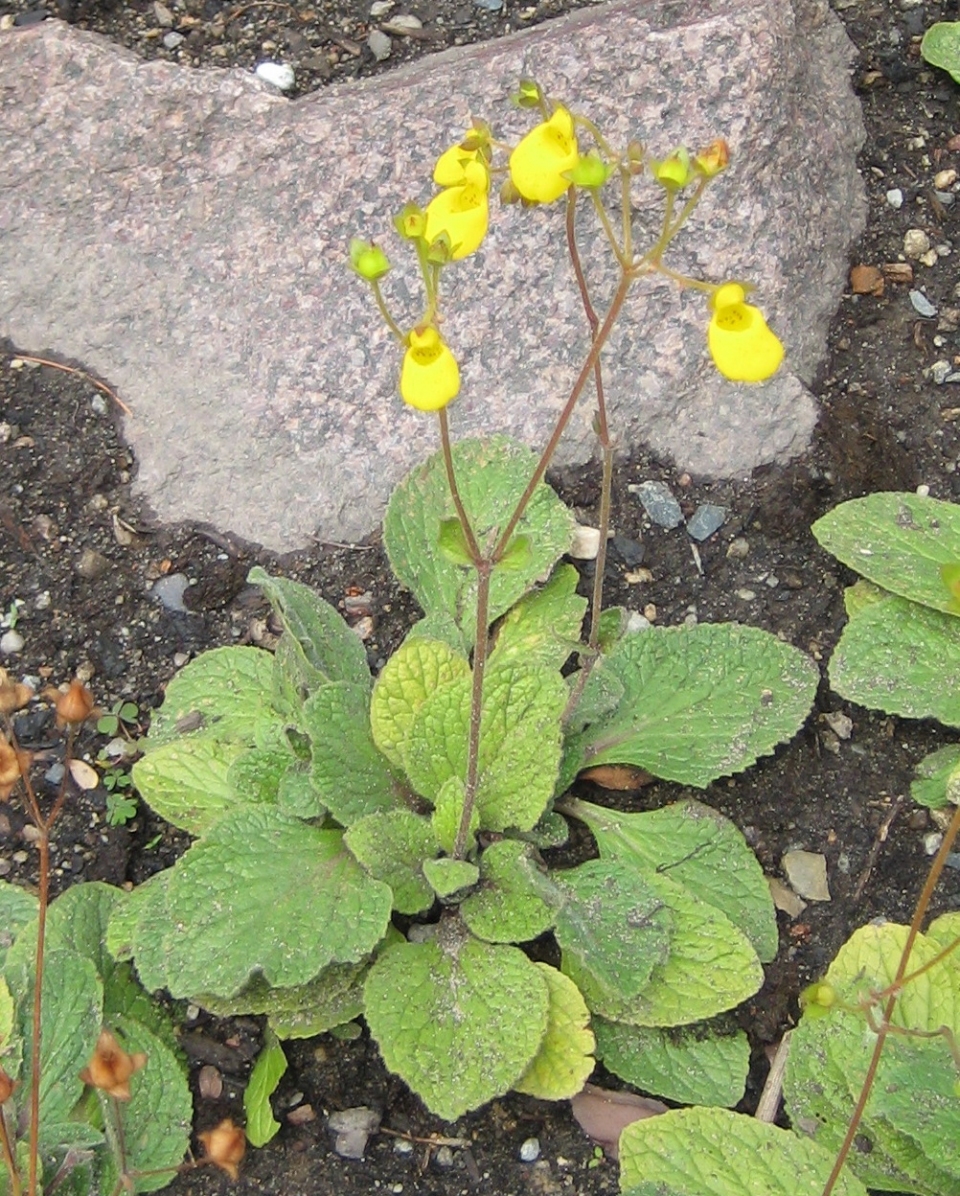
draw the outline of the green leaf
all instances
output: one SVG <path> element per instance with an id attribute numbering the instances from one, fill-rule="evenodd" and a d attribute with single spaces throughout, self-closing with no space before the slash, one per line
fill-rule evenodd
<path id="1" fill-rule="evenodd" d="M 597 1055 L 607 1069 L 635 1087 L 679 1103 L 727 1107 L 735 1106 L 743 1097 L 750 1060 L 749 1040 L 742 1031 L 718 1034 L 706 1026 L 693 1026 L 675 1030 L 633 1026 L 598 1018 L 593 1022 L 597 1040 Z"/>
<path id="2" fill-rule="evenodd" d="M 808 714 L 819 680 L 819 671 L 807 656 L 765 631 L 734 624 L 701 624 L 691 627 L 650 629 L 624 637 L 609 655 L 598 661 L 585 688 L 593 690 L 607 672 L 613 672 L 626 691 L 616 711 L 583 732 L 584 763 L 593 766 L 605 763 L 633 764 L 661 778 L 704 788 L 714 779 L 746 768 L 796 732 Z"/>
<path id="3" fill-rule="evenodd" d="M 554 924 L 554 912 L 541 895 L 550 882 L 533 860 L 530 848 L 523 842 L 506 839 L 490 844 L 480 858 L 480 884 L 478 890 L 463 901 L 460 907 L 461 917 L 477 937 L 493 942 L 517 943 L 535 939 Z"/>
<path id="4" fill-rule="evenodd" d="M 960 22 L 936 22 L 925 32 L 921 44 L 921 54 L 930 64 L 948 71 L 956 82 L 960 83 Z"/>
<path id="5" fill-rule="evenodd" d="M 894 982 L 909 928 L 886 923 L 860 927 L 841 949 L 827 973 L 826 982 L 835 989 L 837 1000 L 826 1016 L 815 1018 L 807 1012 L 794 1032 L 783 1086 L 792 1122 L 812 1134 L 828 1151 L 837 1149 L 844 1135 L 850 1110 L 858 1096 L 877 1040 L 859 1003 Z M 959 1196 L 960 1172 L 952 1168 L 950 1152 L 925 1150 L 914 1136 L 923 1131 L 916 1117 L 908 1117 L 903 1128 L 894 1120 L 897 1104 L 892 1091 L 909 1074 L 916 1080 L 918 1038 L 892 1033 L 886 1040 L 875 1083 L 858 1132 L 858 1149 L 851 1153 L 849 1165 L 868 1186 L 918 1193 L 922 1196 Z M 960 930 L 960 917 L 948 915 L 953 921 L 932 927 L 937 936 L 917 935 L 910 954 L 909 969 L 912 973 L 930 964 L 902 988 L 892 1018 L 893 1025 L 936 1035 L 944 1025 L 956 1036 L 960 1021 L 960 965 L 953 954 L 933 963 L 954 928 Z M 932 1054 L 921 1057 L 934 1106 L 941 1104 L 936 1091 L 945 1081 L 939 1067 L 948 1066 L 956 1083 L 956 1067 L 943 1056 L 939 1065 Z"/>
<path id="6" fill-rule="evenodd" d="M 929 808 L 940 809 L 950 804 L 951 800 L 948 790 L 960 766 L 960 744 L 950 744 L 928 755 L 916 767 L 916 778 L 911 785 L 911 796 L 915 802 Z"/>
<path id="7" fill-rule="evenodd" d="M 407 639 L 387 662 L 376 681 L 370 708 L 370 724 L 374 741 L 382 753 L 395 765 L 405 767 L 407 743 L 415 716 L 430 695 L 459 678 L 470 675 L 470 668 L 465 656 L 444 642 L 417 637 Z"/>
<path id="8" fill-rule="evenodd" d="M 845 610 L 849 619 L 853 618 L 868 607 L 889 597 L 889 592 L 861 578 L 851 586 L 845 588 L 843 596 Z"/>
<path id="9" fill-rule="evenodd" d="M 459 518 L 455 516 L 441 520 L 438 537 L 438 546 L 442 554 L 453 564 L 464 567 L 471 567 L 474 563 L 469 548 L 466 536 Z"/>
<path id="10" fill-rule="evenodd" d="M 526 595 L 505 614 L 497 630 L 495 644 L 489 660 L 500 663 L 511 661 L 528 665 L 541 665 L 559 670 L 579 644 L 582 623 L 588 604 L 587 600 L 575 594 L 579 576 L 573 565 L 561 565 L 556 568 L 550 579 L 544 586 Z"/>
<path id="11" fill-rule="evenodd" d="M 369 964 L 365 960 L 358 963 L 329 965 L 314 979 L 303 985 L 279 988 L 272 987 L 262 976 L 256 976 L 235 996 L 228 998 L 206 993 L 196 993 L 195 1002 L 216 1016 L 225 1017 L 254 1014 L 268 1016 L 270 1026 L 280 1039 L 300 1039 L 314 1037 L 363 1014 L 363 984 Z"/>
<path id="12" fill-rule="evenodd" d="M 877 585 L 901 597 L 945 613 L 960 614 L 960 608 L 941 575 L 941 567 L 960 561 L 960 505 L 910 493 L 881 492 L 841 504 L 813 524 L 812 531 L 821 545 L 844 563 Z"/>
<path id="13" fill-rule="evenodd" d="M 228 767 L 227 782 L 235 796 L 234 809 L 238 804 L 245 805 L 277 804 L 281 780 L 289 768 L 296 765 L 296 758 L 290 749 L 281 745 L 270 748 L 253 747 L 237 757 Z"/>
<path id="14" fill-rule="evenodd" d="M 205 652 L 188 663 L 167 685 L 163 704 L 152 716 L 149 735 L 140 745 L 148 753 L 161 745 L 181 740 L 212 737 L 223 743 L 254 744 L 265 725 L 276 724 L 279 718 L 265 701 L 272 689 L 273 656 L 265 650 L 249 647 L 228 646 Z"/>
<path id="15" fill-rule="evenodd" d="M 67 1122 L 84 1089 L 79 1074 L 91 1058 L 101 1029 L 103 988 L 92 962 L 69 950 L 52 950 L 45 953 L 42 991 L 40 1109 L 41 1126 Z M 29 1091 L 33 1036 L 32 1013 L 35 982 L 33 965 L 23 961 L 7 968 L 6 978 L 15 1000 L 19 1022 L 18 1034 L 23 1043 L 23 1083 L 25 1091 Z"/>
<path id="16" fill-rule="evenodd" d="M 15 1022 L 15 1008 L 12 994 L 3 975 L 0 975 L 0 1058 L 11 1049 Z"/>
<path id="17" fill-rule="evenodd" d="M 431 817 L 431 823 L 438 842 L 443 850 L 449 854 L 453 854 L 462 816 L 465 798 L 465 786 L 463 781 L 457 777 L 450 777 L 441 787 L 436 797 L 434 810 Z M 468 829 L 469 842 L 473 842 L 474 838 L 480 827 L 480 817 L 478 808 L 475 803 L 470 814 Z"/>
<path id="18" fill-rule="evenodd" d="M 277 988 L 307 983 L 330 963 L 356 961 L 371 952 L 386 931 L 393 898 L 388 886 L 370 877 L 346 850 L 340 832 L 318 829 L 274 812 L 253 810 L 224 819 L 179 859 L 163 889 L 157 889 L 137 918 L 135 946 L 140 977 L 149 988 L 157 977 L 143 970 L 145 961 L 161 966 L 165 984 L 174 996 L 188 997 L 203 991 L 230 997 L 241 990 L 256 970 Z"/>
<path id="19" fill-rule="evenodd" d="M 129 1172 L 162 1171 L 157 1175 L 140 1175 L 135 1178 L 133 1192 L 150 1192 L 159 1190 L 170 1184 L 189 1147 L 193 1108 L 185 1072 L 176 1056 L 163 1042 L 133 1019 L 117 1019 L 114 1026 L 126 1050 L 147 1054 L 147 1066 L 131 1078 L 131 1100 L 120 1105 L 123 1128 L 123 1142 Z M 116 1181 L 116 1169 L 111 1157 L 101 1175 L 101 1192 L 113 1192 Z M 108 1137 L 112 1137 L 113 1102 L 104 1094 L 100 1095 Z"/>
<path id="20" fill-rule="evenodd" d="M 201 835 L 226 814 L 236 809 L 238 802 L 229 778 L 230 766 L 245 753 L 245 746 L 238 742 L 222 742 L 209 735 L 180 741 L 166 741 L 134 763 L 132 770 L 134 783 L 144 800 L 165 820 L 193 835 Z"/>
<path id="21" fill-rule="evenodd" d="M 568 804 L 566 810 L 586 823 L 595 837 L 602 857 L 619 859 L 644 871 L 665 874 L 702 900 L 723 912 L 750 940 L 762 962 L 774 959 L 778 949 L 778 932 L 775 911 L 763 871 L 737 826 L 714 809 L 694 800 L 679 802 L 658 810 L 636 814 L 625 814 L 576 799 Z"/>
<path id="22" fill-rule="evenodd" d="M 423 874 L 439 898 L 447 898 L 476 884 L 479 878 L 479 868 L 474 864 L 465 860 L 444 857 L 437 859 L 425 860 L 422 865 Z"/>
<path id="23" fill-rule="evenodd" d="M 366 1018 L 388 1069 L 400 1075 L 436 1115 L 450 1121 L 508 1091 L 519 1079 L 539 1049 L 548 1025 L 549 989 L 540 969 L 515 947 L 483 943 L 466 934 L 454 918 L 441 923 L 437 940 L 423 943 L 399 943 L 385 951 L 372 967 L 365 985 Z"/>
<path id="24" fill-rule="evenodd" d="M 264 1038 L 264 1045 L 252 1070 L 244 1095 L 244 1109 L 246 1117 L 246 1136 L 254 1147 L 262 1147 L 274 1137 L 281 1127 L 273 1116 L 270 1099 L 287 1069 L 288 1062 L 276 1035 L 268 1029 Z"/>
<path id="25" fill-rule="evenodd" d="M 718 1108 L 679 1109 L 629 1124 L 620 1136 L 620 1181 L 622 1196 L 820 1196 L 834 1163 L 833 1155 L 790 1131 Z M 865 1187 L 845 1171 L 833 1190 L 835 1196 L 868 1196 Z"/>
<path id="26" fill-rule="evenodd" d="M 371 875 L 389 885 L 393 893 L 393 906 L 397 912 L 410 915 L 420 913 L 430 908 L 434 900 L 434 892 L 423 873 L 423 863 L 439 854 L 439 845 L 430 820 L 407 810 L 395 810 L 364 817 L 352 825 L 345 835 L 346 846 Z"/>
<path id="27" fill-rule="evenodd" d="M 594 1068 L 595 1037 L 590 1028 L 590 1013 L 576 985 L 564 974 L 540 961 L 535 964 L 548 984 L 549 1002 L 547 1030 L 536 1056 L 514 1086 L 516 1090 L 541 1099 L 554 1100 L 569 1099 L 580 1091 Z"/>
<path id="28" fill-rule="evenodd" d="M 649 983 L 655 968 L 665 963 L 670 949 L 671 913 L 657 892 L 636 869 L 616 860 L 592 860 L 574 868 L 553 875 L 564 901 L 556 913 L 555 934 L 563 952 L 563 969 L 578 983 L 592 1008 L 601 1008 L 595 998 L 617 1004 L 635 999 Z M 581 981 L 581 972 L 589 976 L 589 990 Z"/>
<path id="29" fill-rule="evenodd" d="M 396 808 L 402 803 L 402 786 L 374 742 L 370 726 L 368 692 L 357 686 L 344 683 L 332 683 L 323 686 L 308 699 L 303 708 L 304 727 L 311 738 L 313 753 L 311 779 L 321 803 L 337 821 L 346 826 L 369 814 Z"/>
<path id="30" fill-rule="evenodd" d="M 470 646 L 473 642 L 476 628 L 476 571 L 452 563 L 439 548 L 440 523 L 457 515 L 450 493 L 442 453 L 437 453 L 403 480 L 390 499 L 384 522 L 384 542 L 397 578 L 412 591 L 427 616 L 442 610 L 455 619 Z M 536 454 L 500 436 L 481 440 L 463 440 L 453 446 L 453 465 L 464 506 L 482 548 L 492 548 L 497 531 L 503 531 L 536 466 Z M 527 562 L 516 561 L 517 569 L 495 569 L 492 577 L 489 610 L 491 623 L 510 608 L 539 577 L 545 576 L 571 543 L 574 516 L 544 483 L 538 485 L 515 531 L 530 538 L 531 553 Z"/>
<path id="31" fill-rule="evenodd" d="M 960 619 L 900 598 L 889 597 L 862 610 L 846 625 L 829 664 L 831 687 L 849 700 L 911 718 L 934 718 L 950 726 L 960 726 Z"/>
<path id="32" fill-rule="evenodd" d="M 567 698 L 566 686 L 559 674 L 552 670 L 507 663 L 495 667 L 492 662 L 486 672 L 481 717 L 477 803 L 482 829 L 500 831 L 513 827 L 527 831 L 535 825 L 552 796 L 561 750 L 560 720 Z M 408 775 L 417 792 L 432 801 L 450 777 L 465 779 L 470 716 L 472 676 L 464 676 L 435 691 L 421 706 L 411 726 L 406 761 Z"/>
<path id="33" fill-rule="evenodd" d="M 4 967 L 7 953 L 22 929 L 36 918 L 38 905 L 37 898 L 23 889 L 8 882 L 0 881 L 0 970 Z"/>
<path id="34" fill-rule="evenodd" d="M 248 574 L 248 582 L 262 587 L 293 641 L 295 657 L 299 666 L 301 682 L 310 693 L 320 686 L 333 682 L 343 682 L 361 687 L 369 693 L 372 681 L 363 643 L 333 606 L 326 602 L 309 587 L 291 580 L 270 576 L 257 565 Z"/>

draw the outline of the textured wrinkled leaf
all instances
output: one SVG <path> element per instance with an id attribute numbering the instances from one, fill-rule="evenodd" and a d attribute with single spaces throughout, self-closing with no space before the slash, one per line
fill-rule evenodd
<path id="1" fill-rule="evenodd" d="M 441 924 L 440 941 L 397 944 L 383 953 L 370 970 L 365 987 L 366 1019 L 388 1068 L 402 1077 L 436 1115 L 450 1121 L 507 1091 L 516 1083 L 539 1049 L 547 1028 L 549 999 L 547 983 L 538 967 L 515 947 L 487 944 L 468 936 L 453 923 Z"/>
<path id="2" fill-rule="evenodd" d="M 588 604 L 587 600 L 575 594 L 580 575 L 572 565 L 560 565 L 544 586 L 526 595 L 505 614 L 498 629 L 491 660 L 499 662 L 512 661 L 528 665 L 533 664 L 560 669 L 579 644 L 582 623 Z"/>
<path id="3" fill-rule="evenodd" d="M 564 971 L 568 971 L 575 960 L 576 972 L 572 974 L 593 1008 L 601 1008 L 593 998 L 596 993 L 616 1004 L 635 999 L 647 985 L 655 969 L 665 963 L 669 955 L 672 926 L 671 913 L 661 896 L 636 869 L 617 860 L 593 860 L 553 876 L 564 901 L 556 911 L 555 935 L 563 951 Z M 585 988 L 579 977 L 585 972 L 589 978 L 589 989 Z"/>
<path id="4" fill-rule="evenodd" d="M 320 830 L 272 811 L 253 810 L 223 820 L 179 859 L 163 889 L 158 888 L 137 917 L 134 943 L 141 980 L 150 988 L 157 976 L 147 964 L 159 965 L 170 993 L 185 998 L 204 991 L 230 997 L 241 990 L 256 970 L 277 987 L 305 984 L 330 963 L 357 961 L 374 949 L 386 930 L 392 903 L 391 889 L 368 875 L 345 848 L 340 831 Z"/>
<path id="5" fill-rule="evenodd" d="M 921 54 L 927 62 L 950 73 L 956 82 L 960 83 L 960 22 L 937 22 L 928 28 L 921 42 Z"/>
<path id="6" fill-rule="evenodd" d="M 688 890 L 662 875 L 649 875 L 644 879 L 671 917 L 669 951 L 666 961 L 656 966 L 638 995 L 629 1000 L 599 988 L 579 960 L 564 958 L 563 967 L 579 986 L 592 1009 L 611 1020 L 644 1026 L 675 1026 L 705 1020 L 738 1005 L 756 992 L 763 981 L 763 969 L 748 939 L 722 912 L 693 896 Z"/>
<path id="7" fill-rule="evenodd" d="M 279 781 L 277 793 L 277 806 L 280 811 L 291 816 L 307 819 L 322 818 L 326 812 L 326 808 L 320 800 L 312 779 L 312 770 L 308 762 L 298 760 L 289 764 Z"/>
<path id="8" fill-rule="evenodd" d="M 698 898 L 719 909 L 748 936 L 762 962 L 775 958 L 778 947 L 778 928 L 768 883 L 757 860 L 735 824 L 710 807 L 693 800 L 681 802 L 647 813 L 625 814 L 578 800 L 569 805 L 569 812 L 587 823 L 600 848 L 601 856 L 619 859 L 647 872 L 664 873 Z"/>
<path id="9" fill-rule="evenodd" d="M 84 1087 L 78 1075 L 91 1059 L 101 1029 L 103 988 L 93 963 L 72 951 L 61 949 L 45 953 L 42 994 L 40 1108 L 41 1124 L 67 1123 Z M 29 1090 L 33 1038 L 32 1011 L 35 982 L 33 965 L 22 962 L 7 968 L 6 978 L 16 1003 L 18 1020 L 17 1033 L 23 1044 L 21 1078 L 25 1091 Z"/>
<path id="10" fill-rule="evenodd" d="M 450 494 L 442 452 L 436 454 L 402 480 L 390 499 L 384 521 L 384 543 L 397 578 L 412 591 L 428 617 L 439 610 L 453 617 L 470 645 L 474 640 L 476 628 L 476 570 L 458 567 L 445 556 L 438 543 L 441 522 L 457 515 Z M 482 546 L 492 542 L 498 529 L 503 531 L 536 466 L 536 454 L 500 436 L 479 440 L 462 440 L 453 446 L 453 460 L 458 486 L 468 517 Z M 536 489 L 515 531 L 530 538 L 531 551 L 527 562 L 514 561 L 511 568 L 494 570 L 490 591 L 489 616 L 491 623 L 512 606 L 537 578 L 545 576 L 571 543 L 574 516 L 543 482 Z"/>
<path id="11" fill-rule="evenodd" d="M 257 741 L 256 729 L 279 721 L 266 700 L 272 689 L 273 658 L 271 654 L 261 649 L 243 646 L 228 646 L 205 652 L 184 666 L 167 685 L 162 706 L 152 714 L 149 736 L 139 745 L 148 753 L 163 744 L 211 736 L 222 742 L 252 744 Z"/>
<path id="12" fill-rule="evenodd" d="M 468 651 L 467 641 L 452 615 L 446 611 L 436 610 L 413 624 L 404 640 L 404 644 L 417 639 L 425 639 L 444 642 L 458 654 L 466 658 Z"/>
<path id="13" fill-rule="evenodd" d="M 465 656 L 442 641 L 418 637 L 407 639 L 388 661 L 375 682 L 370 710 L 370 723 L 374 741 L 382 753 L 397 766 L 405 767 L 405 750 L 414 718 L 426 699 L 434 692 L 460 677 L 469 675 L 470 668 Z"/>
<path id="14" fill-rule="evenodd" d="M 941 576 L 941 566 L 960 562 L 960 506 L 913 493 L 879 492 L 841 504 L 813 524 L 812 531 L 821 545 L 845 564 L 875 584 L 903 598 L 943 612 L 960 613 L 960 608 Z"/>
<path id="15" fill-rule="evenodd" d="M 960 726 L 960 619 L 898 597 L 888 597 L 865 608 L 847 623 L 830 661 L 829 674 L 832 687 L 844 698 L 891 713 L 913 718 L 934 718 L 950 726 Z"/>
<path id="16" fill-rule="evenodd" d="M 15 1023 L 15 1007 L 12 995 L 4 977 L 0 974 L 0 1058 L 11 1048 Z"/>
<path id="17" fill-rule="evenodd" d="M 480 883 L 477 891 L 462 902 L 460 908 L 461 917 L 476 936 L 491 942 L 522 942 L 534 939 L 552 926 L 554 921 L 553 908 L 540 896 L 551 883 L 531 858 L 529 847 L 523 842 L 506 839 L 490 844 L 483 853 L 480 862 Z"/>
<path id="18" fill-rule="evenodd" d="M 148 1030 L 132 1019 L 117 1019 L 113 1026 L 129 1052 L 143 1052 L 147 1057 L 146 1067 L 131 1078 L 131 1100 L 122 1104 L 123 1140 L 129 1172 L 161 1170 L 161 1174 L 136 1176 L 133 1191 L 152 1192 L 166 1187 L 173 1177 L 173 1171 L 183 1160 L 189 1146 L 193 1107 L 185 1072 L 178 1059 L 168 1047 Z M 116 1171 L 112 1156 L 107 1155 L 101 1178 L 101 1191 L 113 1192 L 116 1180 Z M 112 1135 L 112 1102 L 103 1094 L 101 1100 L 108 1137 Z"/>
<path id="19" fill-rule="evenodd" d="M 8 882 L 0 881 L 0 969 L 3 968 L 7 953 L 23 927 L 34 920 L 37 910 L 37 898 L 23 889 Z"/>
<path id="20" fill-rule="evenodd" d="M 444 851 L 449 854 L 453 853 L 463 811 L 465 796 L 465 786 L 463 781 L 456 777 L 450 777 L 441 787 L 435 798 L 435 804 L 431 819 L 431 823 L 438 842 Z M 471 843 L 480 825 L 480 815 L 475 803 L 470 813 L 468 833 Z"/>
<path id="21" fill-rule="evenodd" d="M 477 803 L 482 829 L 501 831 L 513 827 L 526 831 L 535 825 L 553 794 L 561 747 L 560 719 L 566 703 L 566 687 L 560 675 L 551 669 L 527 667 L 509 662 L 496 668 L 492 663 L 485 674 L 480 737 Z M 409 778 L 419 793 L 432 801 L 449 778 L 465 779 L 472 677 L 467 675 L 434 692 L 421 706 L 411 726 L 406 763 Z"/>
<path id="22" fill-rule="evenodd" d="M 876 1042 L 858 1001 L 888 987 L 894 980 L 908 931 L 906 927 L 886 922 L 859 928 L 839 951 L 825 978 L 836 991 L 838 1000 L 825 1017 L 804 1016 L 794 1032 L 783 1086 L 790 1120 L 828 1150 L 837 1150 L 845 1131 L 850 1109 L 857 1098 Z M 921 1196 L 959 1196 L 960 1172 L 947 1168 L 951 1160 L 945 1152 L 925 1151 L 913 1135 L 918 1131 L 917 1119 L 908 1119 L 909 1130 L 900 1127 L 891 1115 L 897 1103 L 887 1089 L 916 1069 L 917 1039 L 893 1033 L 886 1040 L 876 1080 L 858 1131 L 858 1149 L 851 1153 L 849 1166 L 869 1186 L 917 1193 Z M 932 964 L 942 947 L 940 935 L 950 936 L 951 923 L 933 924 L 937 936 L 918 935 L 910 954 L 909 972 L 931 965 L 902 988 L 892 1017 L 893 1024 L 924 1032 L 936 1032 L 945 1025 L 956 1035 L 960 1021 L 960 969 L 952 955 Z M 936 1086 L 936 1067 L 927 1079 Z M 929 1091 L 930 1100 L 937 1101 L 935 1090 Z"/>
<path id="23" fill-rule="evenodd" d="M 674 1109 L 660 1116 L 633 1122 L 620 1135 L 621 1193 L 625 1196 L 820 1196 L 834 1163 L 833 1155 L 788 1130 L 719 1108 Z M 833 1191 L 836 1196 L 868 1196 L 865 1187 L 847 1171 L 842 1173 Z"/>
<path id="24" fill-rule="evenodd" d="M 479 878 L 479 868 L 474 864 L 465 860 L 443 857 L 444 858 L 424 860 L 422 867 L 424 875 L 438 896 L 442 898 L 449 897 L 476 884 Z"/>
<path id="25" fill-rule="evenodd" d="M 571 1098 L 580 1091 L 596 1065 L 594 1059 L 595 1037 L 590 1027 L 590 1013 L 576 985 L 564 974 L 539 961 L 535 966 L 539 969 L 547 983 L 549 998 L 547 1030 L 536 1056 L 514 1086 L 516 1090 L 541 1099 L 558 1100 Z"/>
<path id="26" fill-rule="evenodd" d="M 248 1140 L 254 1147 L 261 1147 L 271 1140 L 280 1129 L 280 1124 L 273 1116 L 270 1099 L 287 1069 L 288 1062 L 275 1033 L 268 1030 L 264 1039 L 264 1045 L 252 1069 L 244 1095 L 245 1129 Z"/>
<path id="27" fill-rule="evenodd" d="M 279 746 L 271 748 L 251 748 L 235 759 L 228 767 L 227 782 L 236 797 L 238 803 L 245 805 L 276 804 L 282 777 L 296 760 L 291 750 Z"/>
<path id="28" fill-rule="evenodd" d="M 881 1117 L 919 1146 L 925 1156 L 953 1178 L 956 1190 L 960 1191 L 960 1099 L 957 1092 L 957 1064 L 944 1037 L 930 1039 L 910 1039 L 899 1043 L 896 1052 L 883 1061 L 883 1074 L 872 1095 L 871 1110 L 876 1116 Z"/>
<path id="29" fill-rule="evenodd" d="M 597 1018 L 593 1025 L 597 1040 L 597 1055 L 607 1069 L 633 1086 L 679 1103 L 727 1107 L 735 1106 L 743 1097 L 750 1060 L 749 1040 L 742 1031 L 720 1034 L 703 1025 L 676 1030 L 633 1026 Z"/>
<path id="30" fill-rule="evenodd" d="M 765 631 L 735 624 L 701 624 L 691 627 L 650 629 L 625 637 L 595 667 L 586 686 L 587 692 L 602 684 L 603 675 L 611 671 L 626 689 L 617 710 L 582 732 L 583 765 L 629 762 L 659 777 L 703 788 L 715 779 L 746 768 L 796 732 L 810 710 L 820 673 L 809 657 Z"/>
<path id="31" fill-rule="evenodd" d="M 928 808 L 939 809 L 949 804 L 948 788 L 954 775 L 960 768 L 960 744 L 950 744 L 928 755 L 916 767 L 916 778 L 911 785 L 911 796 L 915 802 Z M 960 776 L 953 781 L 955 787 Z"/>
<path id="32" fill-rule="evenodd" d="M 210 736 L 165 742 L 136 762 L 132 769 L 134 783 L 142 797 L 155 812 L 167 821 L 193 835 L 201 835 L 226 814 L 236 809 L 238 803 L 229 779 L 230 766 L 246 752 L 241 742 L 222 742 Z"/>
<path id="33" fill-rule="evenodd" d="M 389 885 L 393 893 L 393 907 L 401 914 L 416 914 L 428 909 L 434 902 L 434 893 L 423 872 L 423 862 L 438 855 L 439 846 L 430 820 L 407 810 L 395 810 L 364 817 L 352 825 L 345 835 L 345 843 L 357 859 L 371 875 Z"/>
<path id="34" fill-rule="evenodd" d="M 299 666 L 301 683 L 310 691 L 330 682 L 344 682 L 359 686 L 369 692 L 372 680 L 363 643 L 334 607 L 325 601 L 308 586 L 285 578 L 271 577 L 261 567 L 254 567 L 248 575 L 248 582 L 262 587 L 296 647 L 294 654 Z"/>
<path id="35" fill-rule="evenodd" d="M 303 707 L 303 724 L 312 742 L 313 757 L 311 779 L 321 804 L 343 825 L 347 826 L 368 814 L 396 808 L 401 804 L 401 785 L 389 766 L 387 759 L 376 747 L 371 733 L 369 714 L 369 694 L 360 687 L 343 683 L 332 683 L 322 687 L 310 697 Z"/>
<path id="36" fill-rule="evenodd" d="M 267 1014 L 271 1029 L 282 1039 L 300 1039 L 314 1037 L 361 1015 L 363 1011 L 363 983 L 369 964 L 365 961 L 353 964 L 334 964 L 326 968 L 313 980 L 303 985 L 280 988 L 274 988 L 260 976 L 256 976 L 235 996 L 227 998 L 205 993 L 196 993 L 195 1002 L 218 1017 Z"/>

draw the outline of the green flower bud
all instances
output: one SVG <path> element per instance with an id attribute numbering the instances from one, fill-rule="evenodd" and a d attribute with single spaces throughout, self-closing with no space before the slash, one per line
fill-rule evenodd
<path id="1" fill-rule="evenodd" d="M 389 260 L 383 250 L 373 243 L 355 238 L 351 240 L 349 253 L 351 265 L 358 275 L 368 281 L 376 281 L 386 275 L 391 268 Z"/>

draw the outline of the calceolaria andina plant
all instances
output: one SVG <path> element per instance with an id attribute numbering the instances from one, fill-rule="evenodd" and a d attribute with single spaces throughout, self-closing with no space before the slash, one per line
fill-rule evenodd
<path id="1" fill-rule="evenodd" d="M 416 255 L 426 300 L 411 327 L 393 316 L 381 285 L 391 266 L 379 245 L 355 241 L 350 255 L 398 342 L 402 399 L 437 418 L 441 450 L 398 485 L 387 510 L 383 537 L 396 577 L 413 592 L 424 614 L 375 679 L 360 641 L 332 607 L 299 583 L 253 571 L 284 627 L 275 653 L 252 647 L 221 647 L 194 660 L 170 683 L 133 774 L 143 799 L 196 840 L 175 865 L 116 902 L 106 938 L 116 960 L 133 960 L 142 983 L 222 1014 L 266 1014 L 269 1044 L 251 1085 L 261 1101 L 283 1069 L 281 1040 L 315 1035 L 363 1016 L 388 1066 L 448 1121 L 513 1088 L 549 1100 L 579 1091 L 597 1059 L 628 1080 L 676 1101 L 732 1106 L 742 1095 L 748 1059 L 747 1039 L 721 1015 L 755 993 L 778 944 L 774 912 L 760 867 L 735 826 L 691 799 L 646 814 L 620 814 L 568 795 L 580 771 L 603 763 L 632 764 L 660 778 L 699 787 L 748 765 L 794 734 L 810 709 L 819 674 L 809 658 L 771 635 L 737 624 L 628 631 L 622 611 L 601 609 L 612 462 L 602 383 L 602 349 L 634 282 L 658 271 L 708 296 L 708 351 L 727 377 L 758 382 L 777 370 L 784 351 L 740 281 L 709 282 L 675 275 L 662 260 L 728 156 L 724 143 L 654 161 L 636 143 L 617 153 L 592 123 L 524 82 L 520 103 L 539 112 L 540 122 L 508 152 L 479 121 L 436 164 L 437 195 L 424 207 L 405 206 L 395 226 Z M 440 282 L 447 267 L 473 254 L 487 232 L 495 184 L 504 199 L 566 206 L 567 244 L 593 338 L 547 449 L 537 454 L 502 437 L 453 442 L 447 412 L 461 385 L 456 355 L 443 337 Z M 591 613 L 567 562 L 575 519 L 543 479 L 559 436 L 588 385 L 595 400 L 603 470 L 600 549 Z M 577 251 L 574 211 L 581 199 L 593 206 L 621 269 L 604 317 L 597 317 Z M 645 174 L 663 199 L 662 229 L 651 246 L 634 248 L 631 201 L 635 181 Z M 600 856 L 563 869 L 551 866 L 551 849 L 565 841 L 571 817 L 587 824 Z M 266 1141 L 277 1124 L 258 1116 L 252 1140 Z M 610 218 L 604 189 L 614 189 L 623 214 Z M 522 947 L 537 939 L 536 959 Z"/>

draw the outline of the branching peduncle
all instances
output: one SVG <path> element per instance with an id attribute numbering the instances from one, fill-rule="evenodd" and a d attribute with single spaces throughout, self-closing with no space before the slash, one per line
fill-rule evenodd
<path id="1" fill-rule="evenodd" d="M 874 1084 L 900 990 L 905 982 L 911 952 L 948 856 L 960 830 L 960 804 L 954 808 L 953 817 L 930 868 L 923 888 L 917 902 L 895 975 L 882 1014 L 882 1019 L 877 1029 L 875 1045 L 850 1122 L 832 1169 L 822 1192 L 822 1196 L 831 1196 L 852 1147 Z"/>

